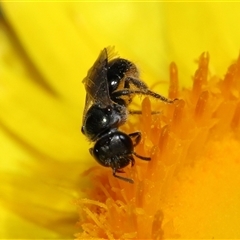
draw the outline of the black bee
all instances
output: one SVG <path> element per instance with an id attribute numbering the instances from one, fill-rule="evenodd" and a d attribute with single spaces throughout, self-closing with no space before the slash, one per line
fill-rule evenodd
<path id="1" fill-rule="evenodd" d="M 141 133 L 137 132 L 127 134 L 117 129 L 126 122 L 129 112 L 128 107 L 135 95 L 147 95 L 161 100 L 168 103 L 173 103 L 175 100 L 170 100 L 156 93 L 149 90 L 146 84 L 139 79 L 139 73 L 135 65 L 131 62 L 125 59 L 120 58 L 114 53 L 113 48 L 108 48 L 103 49 L 95 62 L 88 72 L 83 81 L 86 91 L 85 109 L 83 115 L 82 133 L 91 141 L 95 143 L 94 147 L 89 149 L 90 153 L 96 160 L 100 164 L 106 167 L 111 167 L 113 170 L 113 176 L 131 183 L 133 183 L 132 179 L 126 178 L 116 174 L 119 173 L 124 173 L 122 169 L 131 163 L 132 167 L 135 161 L 133 155 L 143 160 L 149 161 L 151 158 L 138 155 L 134 150 L 134 147 L 141 141 Z"/>

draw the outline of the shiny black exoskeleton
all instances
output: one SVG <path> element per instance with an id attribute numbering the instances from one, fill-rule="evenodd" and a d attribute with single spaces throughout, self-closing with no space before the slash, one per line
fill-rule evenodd
<path id="1" fill-rule="evenodd" d="M 117 57 L 111 48 L 105 48 L 100 54 L 98 58 L 92 67 L 88 72 L 87 76 L 83 81 L 86 91 L 86 99 L 83 117 L 82 133 L 91 141 L 95 142 L 94 148 L 90 148 L 90 152 L 97 162 L 106 167 L 111 167 L 113 170 L 113 175 L 118 178 L 128 182 L 133 183 L 132 179 L 127 178 L 117 175 L 117 173 L 123 173 L 122 169 L 131 163 L 132 167 L 134 164 L 134 160 L 133 155 L 143 160 L 149 161 L 152 158 L 141 156 L 134 152 L 134 148 L 141 140 L 141 132 L 136 132 L 129 134 L 119 131 L 118 128 L 126 122 L 129 112 L 128 107 L 135 95 L 148 95 L 171 104 L 175 100 L 170 100 L 160 95 L 149 90 L 146 84 L 139 79 L 139 73 L 135 65 L 128 60 Z"/>

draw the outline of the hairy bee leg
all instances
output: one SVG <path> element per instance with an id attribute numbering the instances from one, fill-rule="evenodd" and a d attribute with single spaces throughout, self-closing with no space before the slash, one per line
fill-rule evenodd
<path id="1" fill-rule="evenodd" d="M 127 113 L 135 115 L 133 114 L 140 114 L 138 115 L 142 114 L 142 111 L 140 110 L 129 110 L 129 112 Z M 151 111 L 152 116 L 153 115 L 155 114 L 159 114 L 162 112 L 160 111 Z"/>
<path id="2" fill-rule="evenodd" d="M 177 100 L 179 99 L 175 99 L 171 100 L 167 98 L 163 97 L 163 96 L 151 91 L 152 90 L 149 90 L 148 86 L 142 81 L 136 78 L 131 77 L 127 77 L 124 81 L 134 85 L 137 88 L 142 92 L 143 91 L 148 92 L 145 94 L 161 100 L 165 102 L 172 103 L 176 100 Z M 143 92 L 142 94 L 144 94 Z"/>
<path id="3" fill-rule="evenodd" d="M 112 94 L 114 97 L 114 98 L 118 99 L 116 98 L 121 98 L 123 96 L 128 96 L 137 94 L 140 95 L 145 95 L 150 96 L 154 98 L 159 99 L 164 102 L 169 103 L 175 103 L 173 102 L 177 100 L 178 99 L 171 100 L 163 96 L 151 91 L 147 89 L 145 90 L 146 89 L 140 90 L 142 89 L 138 90 L 125 89 L 117 91 Z"/>
<path id="4" fill-rule="evenodd" d="M 129 110 L 128 113 L 131 114 L 140 114 L 138 115 L 142 114 L 142 111 L 140 110 Z"/>
<path id="5" fill-rule="evenodd" d="M 177 100 L 178 100 L 177 98 L 173 99 L 169 99 L 163 96 L 152 91 L 148 89 L 146 95 L 152 96 L 153 97 L 157 99 L 159 99 L 164 102 L 169 103 L 173 103 Z"/>
<path id="6" fill-rule="evenodd" d="M 132 84 L 137 88 L 139 89 L 143 89 L 147 90 L 148 88 L 148 86 L 142 81 L 136 78 L 131 77 L 127 77 L 125 80 L 126 84 L 127 83 L 129 84 L 127 85 Z"/>

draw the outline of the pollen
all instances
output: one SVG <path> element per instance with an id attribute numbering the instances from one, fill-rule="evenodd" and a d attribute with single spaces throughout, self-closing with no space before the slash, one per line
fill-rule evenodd
<path id="1" fill-rule="evenodd" d="M 122 175 L 134 180 L 134 185 L 113 177 L 110 169 L 97 166 L 87 172 L 91 185 L 86 192 L 86 198 L 77 200 L 76 204 L 79 209 L 79 220 L 77 224 L 79 230 L 75 237 L 77 239 L 131 239 L 206 238 L 240 238 L 239 222 L 240 210 L 240 196 L 239 192 L 240 176 L 240 57 L 228 68 L 226 75 L 222 78 L 210 75 L 209 66 L 210 57 L 208 53 L 204 53 L 199 57 L 197 69 L 193 77 L 192 89 L 179 89 L 178 69 L 175 63 L 170 63 L 170 83 L 168 95 L 170 99 L 178 99 L 172 104 L 162 102 L 146 98 L 142 102 L 142 114 L 134 117 L 134 124 L 127 123 L 123 130 L 130 133 L 139 130 L 142 134 L 142 141 L 136 148 L 136 152 L 143 156 L 150 156 L 152 160 L 148 162 L 137 159 L 135 165 L 127 167 Z"/>

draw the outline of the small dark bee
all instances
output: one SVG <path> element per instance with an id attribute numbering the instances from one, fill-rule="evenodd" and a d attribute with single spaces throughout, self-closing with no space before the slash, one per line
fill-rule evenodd
<path id="1" fill-rule="evenodd" d="M 138 111 L 132 112 L 128 110 L 128 106 L 135 95 L 147 95 L 168 103 L 173 103 L 175 100 L 170 100 L 156 93 L 149 90 L 146 84 L 139 79 L 139 73 L 135 65 L 131 62 L 125 59 L 119 58 L 114 52 L 112 48 L 104 48 L 84 79 L 83 81 L 86 91 L 85 107 L 83 115 L 82 133 L 91 141 L 95 143 L 94 147 L 89 149 L 90 153 L 96 160 L 100 164 L 106 167 L 111 167 L 113 170 L 113 176 L 128 182 L 133 183 L 132 179 L 127 178 L 117 175 L 117 173 L 123 173 L 123 168 L 130 164 L 133 166 L 135 162 L 133 155 L 140 159 L 148 161 L 152 158 L 138 155 L 133 149 L 141 141 L 141 132 L 136 132 L 127 134 L 117 129 L 126 122 L 129 113 L 141 113 Z"/>

